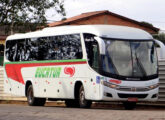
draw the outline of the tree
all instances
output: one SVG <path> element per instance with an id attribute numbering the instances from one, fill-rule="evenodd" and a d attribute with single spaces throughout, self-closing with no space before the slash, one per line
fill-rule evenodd
<path id="1" fill-rule="evenodd" d="M 154 27 L 151 23 L 143 21 L 140 23 L 146 26 L 153 27 Z"/>
<path id="2" fill-rule="evenodd" d="M 154 37 L 154 38 L 159 40 L 165 44 L 165 33 L 160 33 L 152 36 Z"/>
<path id="3" fill-rule="evenodd" d="M 20 26 L 18 25 L 24 26 L 29 29 L 32 30 L 36 29 L 36 27 L 46 25 L 47 20 L 46 18 L 45 11 L 51 8 L 54 8 L 55 14 L 60 14 L 63 16 L 65 16 L 64 2 L 63 0 L 0 0 L 0 25 L 10 25 L 11 34 L 13 32 L 14 26 Z"/>

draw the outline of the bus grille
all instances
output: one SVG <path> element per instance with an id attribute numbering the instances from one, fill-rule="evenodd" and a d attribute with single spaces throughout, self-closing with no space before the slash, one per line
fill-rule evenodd
<path id="1" fill-rule="evenodd" d="M 116 90 L 125 91 L 139 92 L 147 91 L 151 90 L 147 87 L 120 87 Z"/>
<path id="2" fill-rule="evenodd" d="M 121 98 L 128 98 L 132 97 L 141 98 L 145 98 L 149 95 L 147 94 L 126 94 L 118 93 L 118 96 Z"/>

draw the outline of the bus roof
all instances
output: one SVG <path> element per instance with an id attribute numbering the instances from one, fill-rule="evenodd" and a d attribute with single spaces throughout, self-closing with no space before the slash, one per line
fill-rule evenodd
<path id="1" fill-rule="evenodd" d="M 79 33 L 88 33 L 93 34 L 100 37 L 112 38 L 121 39 L 147 39 L 153 39 L 151 35 L 148 33 L 140 29 L 129 27 L 124 26 L 110 25 L 82 25 L 76 26 L 76 25 L 74 26 L 69 26 L 51 27 L 45 28 L 41 30 L 33 32 L 31 32 L 23 34 L 15 34 L 8 37 L 7 40 L 18 39 L 30 38 L 37 37 L 55 36 L 56 35 L 72 34 Z"/>

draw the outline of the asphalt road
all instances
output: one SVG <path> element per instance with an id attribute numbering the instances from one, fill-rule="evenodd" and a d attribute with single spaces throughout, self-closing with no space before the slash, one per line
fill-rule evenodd
<path id="1" fill-rule="evenodd" d="M 0 104 L 0 120 L 165 120 L 165 108 L 161 108 L 157 107 L 156 109 L 154 108 L 142 107 L 138 107 L 134 110 L 125 110 L 121 107 L 113 108 L 105 108 L 93 107 L 90 109 L 69 108 L 67 108 L 63 106 L 59 107 L 60 106 L 51 106 L 37 107 L 33 107 L 25 105 L 4 104 L 3 104 Z"/>

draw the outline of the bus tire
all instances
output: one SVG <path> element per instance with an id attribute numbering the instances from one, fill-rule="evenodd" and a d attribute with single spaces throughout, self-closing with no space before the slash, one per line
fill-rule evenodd
<path id="1" fill-rule="evenodd" d="M 131 110 L 135 109 L 136 105 L 136 102 L 123 102 L 123 103 L 125 110 Z"/>
<path id="2" fill-rule="evenodd" d="M 84 88 L 81 84 L 81 86 L 79 90 L 79 100 L 78 98 L 79 102 L 79 107 L 82 108 L 90 108 L 92 103 L 93 102 L 85 99 L 85 93 Z"/>
<path id="3" fill-rule="evenodd" d="M 46 99 L 44 98 L 38 98 L 34 97 L 33 87 L 31 84 L 28 88 L 27 93 L 27 101 L 29 106 L 44 106 L 44 105 L 46 101 Z"/>
<path id="4" fill-rule="evenodd" d="M 79 104 L 77 100 L 65 100 L 65 103 L 66 107 L 72 107 L 70 108 L 74 107 L 72 108 L 78 108 L 79 106 Z"/>

